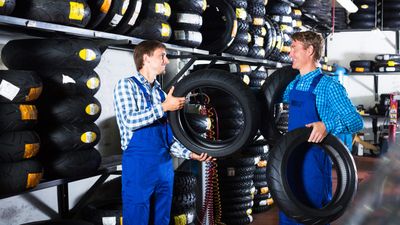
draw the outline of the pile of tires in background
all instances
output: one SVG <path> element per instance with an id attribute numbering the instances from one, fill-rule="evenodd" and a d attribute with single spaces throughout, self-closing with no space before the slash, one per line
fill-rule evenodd
<path id="1" fill-rule="evenodd" d="M 85 40 L 63 39 L 23 39 L 9 41 L 2 49 L 2 60 L 9 69 L 28 70 L 40 77 L 43 82 L 43 91 L 41 96 L 35 103 L 38 108 L 38 126 L 36 126 L 41 142 L 39 157 L 44 167 L 44 173 L 46 177 L 79 177 L 94 174 L 100 165 L 101 157 L 99 153 L 94 147 L 100 139 L 100 131 L 94 122 L 99 116 L 101 112 L 100 102 L 93 96 L 100 87 L 100 79 L 93 69 L 99 64 L 101 56 L 100 50 L 93 42 Z M 21 117 L 35 117 L 33 112 L 24 112 Z M 32 135 L 25 137 L 21 137 L 21 142 L 29 143 Z M 24 109 L 16 105 L 15 109 Z"/>
<path id="2" fill-rule="evenodd" d="M 373 60 L 354 60 L 350 62 L 351 71 L 354 73 L 373 72 L 399 72 L 400 70 L 400 55 L 398 54 L 380 54 L 375 56 L 375 61 Z"/>

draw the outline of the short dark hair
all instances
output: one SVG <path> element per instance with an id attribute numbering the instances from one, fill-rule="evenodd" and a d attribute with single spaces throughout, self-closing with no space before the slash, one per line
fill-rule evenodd
<path id="1" fill-rule="evenodd" d="M 158 48 L 166 49 L 166 46 L 160 42 L 156 40 L 145 40 L 147 41 L 143 41 L 137 45 L 134 49 L 134 60 L 136 67 L 137 70 L 139 71 L 143 66 L 143 56 L 146 54 L 150 56 L 152 56 L 155 50 L 160 49 Z"/>
<path id="2" fill-rule="evenodd" d="M 302 42 L 305 48 L 308 48 L 309 46 L 313 46 L 314 51 L 313 53 L 313 57 L 316 62 L 319 61 L 322 55 L 322 51 L 324 46 L 324 40 L 321 34 L 311 31 L 304 31 L 302 32 L 297 32 L 292 35 L 292 40 L 298 41 Z"/>

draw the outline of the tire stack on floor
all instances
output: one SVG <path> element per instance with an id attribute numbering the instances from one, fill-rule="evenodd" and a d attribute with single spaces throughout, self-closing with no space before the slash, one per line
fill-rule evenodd
<path id="1" fill-rule="evenodd" d="M 355 0 L 354 3 L 358 8 L 358 12 L 349 14 L 349 21 L 350 19 L 349 26 L 353 29 L 371 29 L 376 27 L 376 1 L 374 0 Z"/>
<path id="2" fill-rule="evenodd" d="M 203 23 L 202 15 L 205 10 L 207 5 L 206 1 L 202 0 L 194 0 L 196 1 L 188 0 L 176 0 L 171 2 L 171 6 L 173 11 L 170 19 L 173 32 L 171 40 L 171 43 L 189 47 L 196 48 L 201 45 L 202 39 L 202 35 L 199 31 Z"/>
<path id="3" fill-rule="evenodd" d="M 181 225 L 194 224 L 196 216 L 196 191 L 197 179 L 193 173 L 180 171 L 175 171 L 174 183 L 174 187 L 170 221 L 170 225 Z"/>
<path id="4" fill-rule="evenodd" d="M 38 135 L 34 129 L 34 127 L 37 122 L 37 111 L 36 106 L 31 102 L 36 100 L 40 96 L 42 89 L 42 81 L 34 71 L 12 70 L 1 70 L 0 73 L 0 195 L 13 194 L 35 187 L 41 180 L 43 173 L 43 168 L 41 164 L 35 157 L 38 153 L 40 148 L 40 140 Z"/>
<path id="5" fill-rule="evenodd" d="M 97 144 L 100 138 L 100 131 L 94 122 L 100 114 L 101 110 L 99 102 L 93 96 L 99 88 L 100 81 L 93 69 L 99 64 L 101 55 L 100 51 L 96 45 L 91 41 L 71 39 L 23 39 L 9 41 L 2 50 L 2 58 L 5 65 L 10 68 L 17 69 L 28 69 L 37 71 L 43 81 L 43 92 L 42 97 L 38 103 L 39 113 L 39 132 L 42 143 L 41 156 L 45 170 L 45 175 L 61 177 L 78 177 L 93 174 L 100 164 L 101 156 L 93 147 Z"/>
<path id="6" fill-rule="evenodd" d="M 394 29 L 398 30 L 399 28 L 400 30 L 400 2 L 395 0 L 386 0 L 382 2 L 382 6 L 383 22 L 383 28 Z"/>
<path id="7" fill-rule="evenodd" d="M 265 52 L 264 45 L 266 33 L 267 32 L 264 26 L 265 24 L 265 20 L 266 10 L 265 6 L 266 2 L 263 0 L 248 0 L 248 12 L 251 18 L 250 28 L 249 31 L 251 35 L 251 41 L 249 45 L 249 51 L 247 56 L 252 58 L 263 59 L 265 58 Z"/>
<path id="8" fill-rule="evenodd" d="M 241 157 L 222 160 L 218 160 L 218 171 L 222 211 L 222 217 L 221 221 L 230 225 L 250 224 L 253 220 L 252 213 L 253 199 L 255 191 L 253 179 L 254 177 L 255 165 L 259 162 L 260 158 L 258 157 Z"/>
<path id="9" fill-rule="evenodd" d="M 256 168 L 254 172 L 254 176 L 253 180 L 256 191 L 254 197 L 254 204 L 252 208 L 253 213 L 258 213 L 263 212 L 269 210 L 272 206 L 273 200 L 269 191 L 268 185 L 266 180 L 267 178 L 266 170 L 268 159 L 268 155 L 269 147 L 265 140 L 259 140 L 248 146 L 243 149 L 242 153 L 246 155 L 256 157 L 260 157 L 260 161 L 256 164 Z"/>
<path id="10" fill-rule="evenodd" d="M 400 71 L 400 55 L 396 54 L 380 54 L 375 57 L 376 62 L 375 69 L 374 71 L 381 72 L 396 72 Z"/>
<path id="11" fill-rule="evenodd" d="M 289 3 L 283 2 L 276 0 L 268 3 L 266 10 L 267 10 L 267 18 L 266 22 L 268 27 L 268 31 L 272 30 L 271 31 L 275 38 L 275 43 L 270 54 L 266 54 L 266 57 L 271 60 L 280 61 L 284 59 L 282 53 L 283 55 L 285 37 L 283 31 L 284 30 L 290 34 L 293 33 L 292 20 L 291 13 L 292 9 Z M 287 36 L 286 39 L 287 41 Z"/>
<path id="12" fill-rule="evenodd" d="M 126 35 L 144 39 L 153 40 L 157 40 L 161 42 L 165 42 L 169 41 L 172 33 L 168 20 L 171 14 L 171 8 L 169 4 L 166 0 L 151 0 L 147 1 L 143 1 L 140 12 L 139 17 L 136 22 L 132 30 L 128 31 Z"/>

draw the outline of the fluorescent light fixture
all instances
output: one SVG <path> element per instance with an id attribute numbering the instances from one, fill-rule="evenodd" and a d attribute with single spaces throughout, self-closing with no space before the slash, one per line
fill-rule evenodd
<path id="1" fill-rule="evenodd" d="M 354 13 L 358 11 L 358 7 L 350 0 L 336 0 L 338 3 L 350 13 Z"/>

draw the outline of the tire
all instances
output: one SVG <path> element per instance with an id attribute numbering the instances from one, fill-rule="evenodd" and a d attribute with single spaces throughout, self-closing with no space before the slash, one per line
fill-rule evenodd
<path id="1" fill-rule="evenodd" d="M 174 12 L 175 10 L 188 12 L 195 13 L 201 15 L 205 10 L 207 6 L 207 2 L 203 0 L 178 0 L 174 1 L 171 1 L 170 3 L 172 8 Z"/>
<path id="2" fill-rule="evenodd" d="M 172 201 L 172 205 L 171 212 L 174 214 L 182 214 L 195 208 L 196 204 L 196 196 L 194 192 L 189 192 L 191 193 L 180 194 L 182 195 L 174 195 Z"/>
<path id="3" fill-rule="evenodd" d="M 255 45 L 251 47 L 250 48 L 247 56 L 258 59 L 264 59 L 265 57 L 265 51 L 263 47 L 261 46 L 257 46 Z M 250 81 L 251 83 L 251 80 Z"/>
<path id="4" fill-rule="evenodd" d="M 234 211 L 233 212 L 229 211 L 225 211 L 223 210 L 222 214 L 222 218 L 227 218 L 244 217 L 252 214 L 252 210 L 250 209 L 246 210 Z"/>
<path id="5" fill-rule="evenodd" d="M 78 68 L 93 69 L 100 63 L 101 55 L 100 49 L 92 41 L 72 39 L 22 39 L 20 40 L 11 40 L 3 47 L 1 57 L 5 65 L 10 69 L 32 70 L 64 68 Z"/>
<path id="6" fill-rule="evenodd" d="M 378 61 L 386 61 L 391 60 L 400 62 L 400 55 L 398 54 L 379 54 L 375 56 L 375 60 Z"/>
<path id="7" fill-rule="evenodd" d="M 274 49 L 276 44 L 276 32 L 273 24 L 271 20 L 267 18 L 265 24 L 265 26 L 267 33 L 264 39 L 265 54 L 265 58 L 267 58 L 270 56 Z"/>
<path id="8" fill-rule="evenodd" d="M 238 204 L 248 202 L 252 200 L 253 199 L 252 196 L 248 195 L 249 196 L 244 196 L 232 198 L 223 198 L 220 200 L 224 203 L 222 204 Z"/>
<path id="9" fill-rule="evenodd" d="M 92 123 L 87 124 L 75 124 L 77 125 L 70 124 L 62 124 L 55 127 L 49 128 L 43 128 L 39 133 L 44 146 L 47 149 L 51 149 L 58 152 L 76 151 L 85 149 L 92 148 L 99 142 L 100 138 L 100 131 L 96 124 Z"/>
<path id="10" fill-rule="evenodd" d="M 156 19 L 162 21 L 167 21 L 171 15 L 171 8 L 168 2 L 164 0 L 147 0 L 146 2 L 145 0 L 140 13 L 140 18 L 142 19 L 149 18 Z"/>
<path id="11" fill-rule="evenodd" d="M 87 2 L 91 11 L 91 18 L 89 22 L 86 27 L 86 28 L 93 29 L 95 28 L 103 21 L 107 14 L 110 8 L 112 0 L 88 0 Z"/>
<path id="12" fill-rule="evenodd" d="M 96 28 L 96 30 L 98 30 L 108 32 L 114 29 L 121 21 L 129 6 L 130 2 L 130 0 L 112 0 L 110 9 L 109 10 L 106 16 L 103 20 Z"/>
<path id="13" fill-rule="evenodd" d="M 287 86 L 295 77 L 299 72 L 291 68 L 291 66 L 287 66 L 277 70 L 270 75 L 265 81 L 261 89 L 263 94 L 262 107 L 262 115 L 264 116 L 262 119 L 262 125 L 260 128 L 262 134 L 269 143 L 273 143 L 282 136 L 275 123 L 274 112 L 274 105 L 280 101 L 283 94 Z"/>
<path id="14" fill-rule="evenodd" d="M 384 21 L 387 20 L 398 20 L 400 17 L 400 12 L 398 11 L 390 11 L 386 12 L 385 10 L 383 17 Z"/>
<path id="15" fill-rule="evenodd" d="M 234 183 L 235 182 L 245 182 L 253 179 L 254 178 L 254 174 L 249 174 L 249 175 L 237 177 L 221 177 L 220 182 Z"/>
<path id="16" fill-rule="evenodd" d="M 227 223 L 225 224 L 234 225 L 242 225 L 249 224 L 253 221 L 253 217 L 250 215 L 248 215 L 248 216 L 236 218 L 230 218 L 224 219 L 221 221 Z"/>
<path id="17" fill-rule="evenodd" d="M 120 223 L 122 216 L 122 199 L 120 198 L 115 198 L 113 199 L 101 200 L 92 202 L 86 205 L 87 206 L 83 209 L 83 213 L 85 220 L 92 222 L 94 224 L 102 224 L 105 219 L 108 221 L 112 220 L 117 221 L 117 224 L 121 224 Z"/>
<path id="18" fill-rule="evenodd" d="M 224 51 L 227 53 L 240 56 L 247 56 L 249 51 L 249 46 L 246 44 L 234 44 L 230 46 Z"/>
<path id="19" fill-rule="evenodd" d="M 357 173 L 355 163 L 346 146 L 338 139 L 332 135 L 328 135 L 322 142 L 317 144 L 328 154 L 334 163 L 338 176 L 338 182 L 335 193 L 331 201 L 322 208 L 319 209 L 310 207 L 302 202 L 296 197 L 288 183 L 287 179 L 287 168 L 289 157 L 299 150 L 295 148 L 300 145 L 307 142 L 311 132 L 311 128 L 299 128 L 288 133 L 279 140 L 271 151 L 269 165 L 267 169 L 267 179 L 272 196 L 279 207 L 288 217 L 296 219 L 299 223 L 316 224 L 325 224 L 330 222 L 342 215 L 353 198 L 356 192 L 357 186 Z"/>
<path id="20" fill-rule="evenodd" d="M 126 33 L 133 28 L 136 23 L 137 20 L 142 7 L 142 0 L 130 0 L 129 5 L 124 15 L 121 20 L 117 25 L 112 31 L 113 33 L 124 34 Z"/>
<path id="21" fill-rule="evenodd" d="M 266 36 L 267 32 L 266 28 L 263 26 L 252 26 L 254 25 L 250 26 L 249 33 L 253 35 L 264 37 Z"/>
<path id="22" fill-rule="evenodd" d="M 253 174 L 255 170 L 255 166 L 253 165 L 254 166 L 242 167 L 231 166 L 227 167 L 218 167 L 218 173 L 221 178 L 232 177 L 238 177 L 245 176 Z"/>
<path id="23" fill-rule="evenodd" d="M 247 9 L 248 5 L 248 4 L 247 0 L 227 0 L 228 3 L 234 8 L 242 8 Z"/>
<path id="24" fill-rule="evenodd" d="M 18 132 L 8 132 L 0 134 L 0 162 L 15 162 L 30 158 L 36 156 L 39 151 L 40 143 L 39 135 L 34 131 L 20 131 Z"/>
<path id="25" fill-rule="evenodd" d="M 268 11 L 268 15 L 290 15 L 292 11 L 290 4 L 283 2 L 274 2 L 274 4 L 268 4 L 266 10 L 267 13 Z"/>
<path id="26" fill-rule="evenodd" d="M 398 29 L 400 28 L 400 24 L 399 20 L 384 20 L 383 25 L 385 27 L 391 28 Z"/>
<path id="27" fill-rule="evenodd" d="M 249 24 L 247 21 L 243 20 L 239 20 L 241 19 L 237 20 L 238 26 L 238 32 L 248 32 L 249 30 Z"/>
<path id="28" fill-rule="evenodd" d="M 33 129 L 37 122 L 37 110 L 35 105 L 19 104 L 3 104 L 0 108 L 0 133 L 7 131 L 18 131 L 28 129 Z"/>
<path id="29" fill-rule="evenodd" d="M 99 89 L 101 85 L 99 76 L 94 70 L 76 69 L 55 69 L 53 70 L 43 70 L 38 72 L 44 81 L 44 93 L 43 93 L 45 97 L 62 97 L 86 95 L 95 95 Z"/>
<path id="30" fill-rule="evenodd" d="M 400 71 L 400 66 L 382 66 L 384 67 L 379 67 L 375 69 L 379 72 L 396 72 Z"/>
<path id="31" fill-rule="evenodd" d="M 359 21 L 353 22 L 351 21 L 349 24 L 350 27 L 354 29 L 367 29 L 374 28 L 376 25 L 375 21 L 371 22 L 372 21 L 367 21 L 357 22 Z"/>
<path id="32" fill-rule="evenodd" d="M 139 21 L 138 26 L 135 26 L 128 34 L 131 36 L 144 39 L 153 40 L 157 40 L 161 42 L 167 42 L 170 38 L 172 33 L 170 25 L 166 22 L 163 22 L 151 19 L 147 19 Z"/>
<path id="33" fill-rule="evenodd" d="M 248 5 L 247 12 L 253 17 L 264 17 L 266 13 L 266 9 L 264 5 L 263 4 L 255 3 L 251 3 Z"/>
<path id="34" fill-rule="evenodd" d="M 60 220 L 51 220 L 41 221 L 29 223 L 20 224 L 23 225 L 94 225 L 94 224 L 84 221 L 78 220 L 66 219 L 62 219 L 64 220 L 58 219 Z"/>
<path id="35" fill-rule="evenodd" d="M 31 159 L 23 160 L 23 161 L 7 163 L 0 163 L 0 195 L 9 194 L 15 194 L 37 186 L 41 179 L 43 174 L 43 169 L 41 165 L 38 161 Z"/>
<path id="36" fill-rule="evenodd" d="M 4 6 L 3 4 L 0 8 L 0 15 L 8 15 L 12 14 L 15 8 L 16 4 L 16 0 L 7 0 L 5 1 L 4 2 Z"/>
<path id="37" fill-rule="evenodd" d="M 354 61 L 350 61 L 350 67 L 361 67 L 372 68 L 374 64 L 374 61 L 370 60 L 352 60 Z"/>
<path id="38" fill-rule="evenodd" d="M 225 0 L 219 1 L 209 1 L 208 4 L 209 4 L 207 8 L 203 14 L 203 24 L 200 30 L 202 34 L 203 38 L 203 42 L 199 48 L 210 51 L 212 53 L 221 53 L 231 44 L 235 37 L 237 32 L 237 23 L 235 11 L 233 9 Z"/>
<path id="39" fill-rule="evenodd" d="M 253 206 L 252 210 L 253 212 L 253 214 L 262 213 L 260 212 L 265 212 L 271 209 L 273 206 L 269 205 L 265 206 Z"/>
<path id="40" fill-rule="evenodd" d="M 85 27 L 89 22 L 91 14 L 91 10 L 85 0 L 76 0 L 72 1 L 68 0 L 26 0 L 24 1 L 19 1 L 16 8 L 15 14 L 19 17 L 35 20 L 66 25 L 69 25 L 81 27 Z"/>
<path id="41" fill-rule="evenodd" d="M 171 22 L 171 26 L 172 26 L 174 30 L 196 30 L 200 29 L 203 23 L 203 19 L 201 15 L 192 13 L 182 12 L 175 12 L 177 13 L 173 13 Z"/>
<path id="42" fill-rule="evenodd" d="M 349 15 L 349 20 L 352 21 L 356 22 L 357 21 L 361 22 L 364 21 L 369 21 L 374 22 L 376 18 L 375 19 L 375 14 L 370 13 L 366 14 L 363 14 L 353 13 Z"/>
<path id="43" fill-rule="evenodd" d="M 246 196 L 250 196 L 254 194 L 255 190 L 255 188 L 253 187 L 251 188 L 244 189 L 228 190 L 223 190 L 220 192 L 221 196 L 226 197 L 233 197 Z M 228 211 L 225 208 L 222 210 Z M 247 210 L 246 208 L 245 210 Z"/>
<path id="44" fill-rule="evenodd" d="M 92 148 L 85 149 L 71 152 L 66 152 L 60 153 L 55 156 L 52 161 L 45 165 L 50 164 L 48 169 L 51 169 L 44 172 L 55 175 L 58 177 L 74 177 L 87 176 L 94 175 L 99 167 L 101 162 L 101 158 L 100 154 L 96 149 Z"/>
<path id="45" fill-rule="evenodd" d="M 209 155 L 215 157 L 220 157 L 232 154 L 247 144 L 247 142 L 253 138 L 258 128 L 259 116 L 258 108 L 256 105 L 256 100 L 254 94 L 245 85 L 240 79 L 233 79 L 231 74 L 222 70 L 209 69 L 196 71 L 185 77 L 181 81 L 175 85 L 175 96 L 185 96 L 190 92 L 194 90 L 200 88 L 206 91 L 206 88 L 212 88 L 227 94 L 237 100 L 242 107 L 244 114 L 244 126 L 237 137 L 219 143 L 207 141 L 192 134 L 187 130 L 185 128 L 183 110 L 176 111 L 169 113 L 169 119 L 171 126 L 176 138 L 189 149 L 197 153 L 205 152 Z"/>
<path id="46" fill-rule="evenodd" d="M 177 194 L 181 194 L 190 192 L 194 192 L 197 184 L 197 178 L 193 173 L 189 172 L 179 171 L 175 171 L 174 182 L 174 195 Z"/>
<path id="47" fill-rule="evenodd" d="M 253 71 L 251 72 L 249 76 L 252 79 L 266 79 L 268 77 L 268 73 L 267 72 L 260 69 L 261 70 Z"/>
<path id="48" fill-rule="evenodd" d="M 9 88 L 18 88 L 18 92 L 13 94 L 8 93 L 3 91 L 0 95 L 0 102 L 10 103 L 11 102 L 16 103 L 20 103 L 29 102 L 38 99 L 42 91 L 42 82 L 35 72 L 31 71 L 2 70 L 0 70 L 0 83 L 5 85 L 8 81 Z"/>
<path id="49" fill-rule="evenodd" d="M 245 147 L 242 152 L 248 155 L 257 156 L 264 155 L 262 154 L 267 154 L 269 151 L 269 146 L 266 140 L 259 140 Z"/>
<path id="50" fill-rule="evenodd" d="M 237 44 L 241 44 L 248 45 L 251 41 L 252 38 L 251 37 L 250 33 L 246 32 L 238 32 L 235 38 L 233 43 L 231 44 L 233 45 Z"/>
<path id="51" fill-rule="evenodd" d="M 200 46 L 202 42 L 202 35 L 200 32 L 192 30 L 174 30 L 172 36 L 173 34 L 171 42 L 178 45 L 185 46 L 193 48 L 196 48 Z"/>

